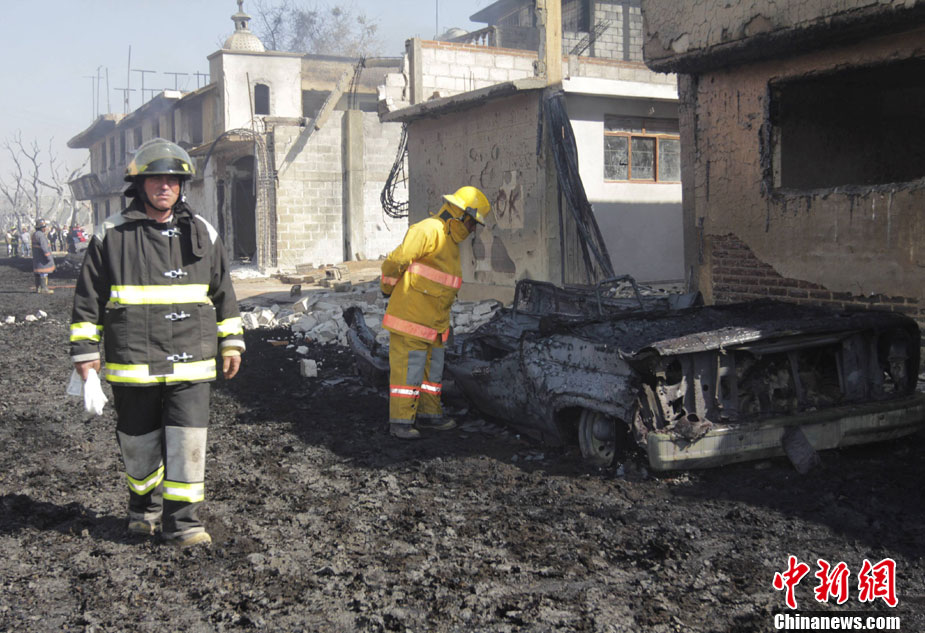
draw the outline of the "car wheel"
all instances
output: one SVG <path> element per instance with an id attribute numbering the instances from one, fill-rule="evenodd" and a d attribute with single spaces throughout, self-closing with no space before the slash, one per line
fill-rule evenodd
<path id="1" fill-rule="evenodd" d="M 616 450 L 617 436 L 615 419 L 597 411 L 583 410 L 579 419 L 578 430 L 579 445 L 583 458 L 590 464 L 599 467 L 606 467 L 612 464 Z"/>

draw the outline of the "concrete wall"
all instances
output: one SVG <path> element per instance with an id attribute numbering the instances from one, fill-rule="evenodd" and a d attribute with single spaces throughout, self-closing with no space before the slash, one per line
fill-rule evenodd
<path id="1" fill-rule="evenodd" d="M 359 249 L 354 249 L 353 257 L 357 259 L 375 259 L 390 252 L 400 243 L 408 226 L 408 219 L 393 219 L 384 213 L 380 200 L 380 196 L 396 157 L 398 146 L 402 132 L 402 124 L 381 124 L 377 115 L 364 113 L 363 118 L 364 157 L 363 210 L 362 220 L 358 222 L 363 239 Z M 407 184 L 393 193 L 396 201 L 408 200 Z"/>
<path id="2" fill-rule="evenodd" d="M 402 72 L 386 75 L 385 84 L 380 87 L 380 97 L 385 108 L 390 111 L 439 97 L 446 97 L 518 79 L 535 76 L 534 65 L 537 59 L 535 52 L 459 43 L 413 39 L 406 43 L 407 50 Z M 646 67 L 641 61 L 626 61 L 578 56 L 563 59 L 563 76 L 630 81 L 675 86 L 676 75 L 655 72 Z"/>
<path id="3" fill-rule="evenodd" d="M 708 301 L 723 302 L 769 296 L 793 301 L 878 307 L 910 313 L 925 326 L 925 180 L 874 186 L 847 186 L 821 190 L 791 191 L 774 189 L 769 112 L 769 81 L 811 77 L 815 73 L 924 56 L 925 28 L 903 34 L 873 39 L 849 46 L 683 77 L 680 83 L 686 263 L 698 271 L 697 280 Z"/>
<path id="4" fill-rule="evenodd" d="M 323 128 L 315 131 L 304 141 L 305 129 L 295 125 L 275 127 L 273 134 L 278 174 L 277 203 L 279 268 L 293 268 L 299 264 L 309 263 L 319 266 L 343 261 L 343 219 L 342 146 L 341 129 L 343 112 L 333 112 Z M 301 151 L 290 151 L 298 142 Z"/>
<path id="5" fill-rule="evenodd" d="M 524 278 L 559 281 L 558 219 L 549 215 L 547 166 L 543 155 L 537 157 L 537 123 L 539 91 L 530 91 L 503 98 L 496 99 L 466 110 L 448 113 L 438 118 L 416 119 L 409 124 L 409 135 L 411 222 L 418 221 L 437 211 L 442 204 L 442 196 L 466 185 L 478 186 L 492 202 L 493 210 L 486 227 L 461 245 L 465 283 L 511 287 L 517 279 Z"/>
<path id="6" fill-rule="evenodd" d="M 401 133 L 401 124 L 381 124 L 373 113 L 333 111 L 323 127 L 308 134 L 308 128 L 295 125 L 277 125 L 273 128 L 278 186 L 276 197 L 278 247 L 278 268 L 290 271 L 300 264 L 328 265 L 356 258 L 375 259 L 387 253 L 399 243 L 407 227 L 407 219 L 391 219 L 382 212 L 379 195 L 393 163 Z M 349 253 L 345 250 L 349 235 Z"/>
<path id="7" fill-rule="evenodd" d="M 303 60 L 299 54 L 220 51 L 210 57 L 210 75 L 218 81 L 222 96 L 223 107 L 222 118 L 222 130 L 251 127 L 251 104 L 254 86 L 259 83 L 270 87 L 270 116 L 281 117 L 302 117 L 301 73 Z"/>
<path id="8" fill-rule="evenodd" d="M 446 42 L 428 41 L 420 41 L 421 63 L 422 71 L 420 77 L 423 100 L 474 90 L 495 84 L 533 76 L 536 52 L 496 48 Z"/>
<path id="9" fill-rule="evenodd" d="M 780 34 L 780 48 L 793 50 L 796 33 L 803 30 L 819 42 L 817 35 L 833 28 L 865 28 L 865 23 L 876 28 L 878 23 L 903 21 L 910 12 L 921 15 L 925 2 L 920 0 L 748 0 L 733 2 L 726 0 L 708 0 L 680 3 L 675 0 L 641 0 L 647 26 L 644 47 L 645 59 L 652 67 L 681 62 L 684 56 L 706 56 L 716 49 L 734 49 L 737 45 L 750 43 L 757 47 L 765 47 L 764 56 L 768 54 L 768 45 Z"/>
<path id="10" fill-rule="evenodd" d="M 676 120 L 679 109 L 676 103 L 646 99 L 622 99 L 569 95 L 567 105 L 580 156 L 579 169 L 588 199 L 592 203 L 596 217 L 617 274 L 632 274 L 640 283 L 684 280 L 684 253 L 680 183 L 631 183 L 606 182 L 604 178 L 604 115 L 652 117 Z"/>

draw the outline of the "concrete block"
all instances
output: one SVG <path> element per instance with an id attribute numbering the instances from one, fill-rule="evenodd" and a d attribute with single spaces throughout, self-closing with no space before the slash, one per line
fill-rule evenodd
<path id="1" fill-rule="evenodd" d="M 306 346 L 298 346 L 296 349 L 296 353 L 300 354 L 301 355 L 305 355 L 309 352 L 309 348 Z"/>
<path id="2" fill-rule="evenodd" d="M 472 315 L 475 317 L 483 317 L 494 313 L 500 306 L 499 302 L 493 300 L 481 302 L 475 305 L 472 311 Z"/>
<path id="3" fill-rule="evenodd" d="M 340 333 L 340 329 L 334 320 L 329 320 L 321 323 L 305 335 L 318 343 L 326 344 L 338 341 Z"/>
<path id="4" fill-rule="evenodd" d="M 308 332 L 317 326 L 320 320 L 313 314 L 302 314 L 299 318 L 292 323 L 291 328 L 293 332 Z"/>
<path id="5" fill-rule="evenodd" d="M 317 362 L 312 359 L 302 359 L 300 362 L 300 372 L 302 377 L 309 378 L 313 378 L 318 376 L 318 371 Z"/>
<path id="6" fill-rule="evenodd" d="M 274 322 L 275 318 L 275 313 L 270 309 L 263 308 L 254 312 L 259 327 L 268 327 Z"/>
<path id="7" fill-rule="evenodd" d="M 251 330 L 256 329 L 261 325 L 258 323 L 257 316 L 252 312 L 247 312 L 242 314 L 242 322 L 244 329 Z"/>
<path id="8" fill-rule="evenodd" d="M 293 304 L 292 308 L 295 313 L 305 313 L 310 311 L 314 305 L 318 302 L 319 298 L 318 294 L 312 294 L 301 299 Z"/>

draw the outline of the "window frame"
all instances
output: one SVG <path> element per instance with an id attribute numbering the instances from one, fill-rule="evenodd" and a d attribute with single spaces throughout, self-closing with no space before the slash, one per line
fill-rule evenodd
<path id="1" fill-rule="evenodd" d="M 678 184 L 681 180 L 669 180 L 660 178 L 661 166 L 659 158 L 660 143 L 665 140 L 677 141 L 680 145 L 680 134 L 648 133 L 644 126 L 641 131 L 616 131 L 604 130 L 604 137 L 623 137 L 627 139 L 627 153 L 628 159 L 626 179 L 616 179 L 608 178 L 606 171 L 606 158 L 604 162 L 604 181 L 608 183 L 644 183 L 667 184 Z M 655 140 L 654 155 L 653 159 L 654 165 L 654 178 L 634 178 L 632 171 L 633 164 L 632 159 L 632 143 L 635 138 Z M 605 140 L 604 151 L 606 155 L 606 142 Z"/>

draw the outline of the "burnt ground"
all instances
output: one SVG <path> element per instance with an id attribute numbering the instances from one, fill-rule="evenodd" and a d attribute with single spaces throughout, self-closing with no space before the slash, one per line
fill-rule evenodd
<path id="1" fill-rule="evenodd" d="M 288 330 L 247 332 L 248 351 L 239 378 L 214 384 L 205 516 L 215 545 L 183 551 L 124 533 L 126 492 L 118 456 L 111 407 L 95 418 L 64 391 L 70 373 L 66 341 L 74 273 L 55 273 L 53 297 L 32 294 L 27 260 L 0 260 L 0 319 L 13 314 L 18 322 L 0 327 L 0 631 L 626 631 L 748 632 L 773 630 L 773 614 L 786 611 L 782 593 L 772 588 L 773 573 L 785 571 L 789 554 L 813 567 L 795 591 L 802 609 L 843 614 L 864 609 L 902 617 L 902 631 L 925 631 L 925 506 L 922 493 L 925 433 L 901 441 L 823 453 L 821 468 L 800 477 L 785 459 L 653 477 L 632 457 L 622 470 L 594 471 L 584 466 L 576 450 L 547 448 L 491 425 L 473 430 L 474 414 L 461 416 L 467 427 L 408 443 L 387 436 L 387 398 L 358 382 L 350 352 L 335 346 L 312 346 L 309 356 L 322 362 L 318 379 L 300 378 L 294 350 L 270 342 L 287 339 Z M 895 559 L 898 608 L 859 602 L 856 575 L 864 559 L 876 562 Z M 852 573 L 849 600 L 842 606 L 814 602 L 816 559 L 846 562 Z M 22 318 L 41 309 L 50 316 L 31 324 Z"/>

